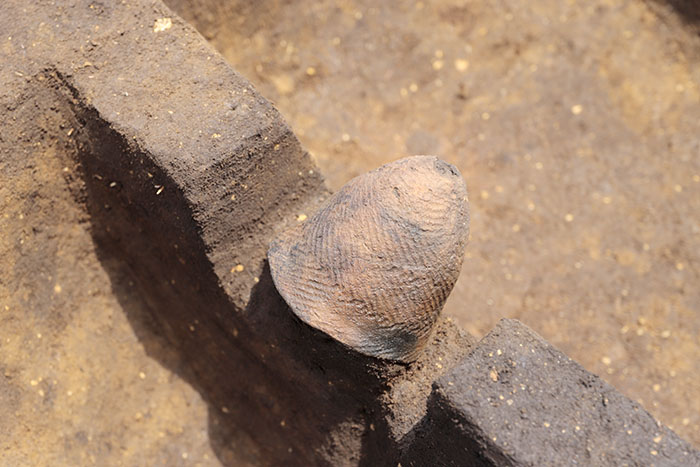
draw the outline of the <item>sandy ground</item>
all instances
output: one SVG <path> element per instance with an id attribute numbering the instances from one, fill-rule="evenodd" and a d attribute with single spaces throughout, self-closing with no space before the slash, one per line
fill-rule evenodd
<path id="1" fill-rule="evenodd" d="M 700 328 L 700 140 L 700 41 L 693 27 L 659 4 L 636 1 L 567 1 L 503 2 L 440 0 L 430 2 L 314 1 L 292 2 L 172 2 L 167 2 L 197 26 L 219 51 L 268 98 L 274 101 L 320 166 L 331 188 L 336 190 L 352 177 L 408 154 L 436 154 L 459 167 L 469 185 L 472 213 L 471 240 L 462 274 L 444 310 L 471 332 L 482 336 L 502 317 L 519 318 L 590 370 L 603 377 L 694 444 L 700 447 L 700 345 L 697 338 Z"/>

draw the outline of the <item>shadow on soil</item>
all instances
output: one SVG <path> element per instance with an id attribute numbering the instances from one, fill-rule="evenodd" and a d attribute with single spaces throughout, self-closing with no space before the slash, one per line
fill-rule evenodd
<path id="1" fill-rule="evenodd" d="M 666 3 L 672 7 L 687 24 L 700 28 L 700 4 L 700 0 L 654 0 L 660 3 Z M 700 36 L 700 30 L 699 28 L 698 33 Z"/>
<path id="2" fill-rule="evenodd" d="M 73 105 L 73 111 L 83 126 L 79 135 L 83 142 L 79 155 L 85 183 L 84 198 L 99 259 L 110 278 L 114 292 L 148 355 L 190 383 L 209 406 L 209 441 L 223 465 L 311 465 L 345 463 L 376 466 L 391 461 L 396 446 L 387 446 L 388 431 L 378 400 L 383 390 L 387 366 L 379 366 L 376 360 L 359 356 L 298 320 L 275 289 L 266 263 L 246 309 L 237 309 L 220 286 L 186 198 L 174 182 L 148 156 L 118 134 L 92 110 Z M 167 187 L 162 194 L 153 192 L 151 178 Z"/>

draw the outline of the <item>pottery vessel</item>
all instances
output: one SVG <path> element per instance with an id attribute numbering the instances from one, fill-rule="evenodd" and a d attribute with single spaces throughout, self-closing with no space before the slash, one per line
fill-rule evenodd
<path id="1" fill-rule="evenodd" d="M 464 180 L 455 167 L 433 156 L 414 156 L 390 163 L 350 181 L 331 197 L 316 214 L 278 237 L 271 243 L 268 256 L 271 272 L 275 285 L 294 313 L 302 320 L 362 354 L 399 361 L 411 361 L 426 343 L 445 301 L 458 277 L 469 232 L 468 198 Z"/>

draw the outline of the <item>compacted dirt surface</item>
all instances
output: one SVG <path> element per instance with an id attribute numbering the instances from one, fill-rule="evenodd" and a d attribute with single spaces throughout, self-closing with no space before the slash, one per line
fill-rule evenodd
<path id="1" fill-rule="evenodd" d="M 468 183 L 471 203 L 471 239 L 461 277 L 444 310 L 478 337 L 489 331 L 501 317 L 519 318 L 588 369 L 600 375 L 691 442 L 700 447 L 700 288 L 700 40 L 691 2 L 675 2 L 676 10 L 663 2 L 625 1 L 456 1 L 375 2 L 371 1 L 233 2 L 171 0 L 167 3 L 192 23 L 245 76 L 280 109 L 321 168 L 333 191 L 357 175 L 408 154 L 435 154 L 459 167 Z"/>

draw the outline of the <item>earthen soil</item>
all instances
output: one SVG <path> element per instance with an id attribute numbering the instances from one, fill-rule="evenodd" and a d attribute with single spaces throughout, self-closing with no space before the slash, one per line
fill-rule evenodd
<path id="1" fill-rule="evenodd" d="M 316 160 L 334 191 L 354 176 L 408 154 L 435 154 L 458 166 L 467 181 L 471 199 L 472 235 L 461 277 L 444 310 L 475 335 L 485 335 L 501 317 L 519 318 L 588 369 L 602 376 L 694 444 L 700 446 L 700 344 L 700 247 L 700 42 L 690 16 L 683 18 L 665 4 L 640 1 L 489 1 L 377 2 L 370 1 L 232 2 L 171 0 L 167 2 L 201 31 L 221 53 L 269 99 L 273 100 Z M 683 1 L 674 3 L 681 13 L 690 13 Z"/>
<path id="2" fill-rule="evenodd" d="M 170 2 L 284 113 L 335 189 L 353 176 L 409 153 L 435 153 L 460 167 L 471 192 L 473 233 L 463 273 L 445 311 L 474 333 L 482 336 L 501 316 L 518 317 L 578 361 L 605 378 L 691 442 L 700 446 L 699 311 L 700 160 L 697 136 L 700 117 L 700 45 L 692 27 L 661 6 L 640 1 L 567 3 L 553 2 L 414 2 L 389 6 L 379 2 Z M 12 156 L 0 158 L 1 167 L 0 208 L 0 458 L 11 465 L 82 464 L 137 465 L 146 458 L 154 465 L 255 463 L 256 454 L 245 440 L 224 446 L 212 439 L 224 408 L 207 415 L 207 404 L 176 370 L 179 358 L 159 334 L 124 266 L 98 256 L 84 209 L 74 200 L 80 184 L 70 155 L 77 150 L 73 129 L 78 127 L 35 79 L 39 69 L 0 67 L 3 121 L 0 142 L 12 141 Z M 5 64 L 32 48 L 59 53 L 53 28 L 90 26 L 96 37 L 84 49 L 98 48 L 101 31 L 92 26 L 111 5 L 85 2 L 79 13 L 59 4 L 50 19 L 27 2 L 24 15 L 43 19 L 25 30 L 26 38 L 0 36 L 0 58 Z M 170 13 L 155 6 L 151 14 L 131 17 L 127 39 Z M 74 62 L 75 75 L 96 74 L 95 63 Z M 165 95 L 173 91 L 148 82 L 141 91 Z M 66 137 L 48 138 L 44 128 L 51 128 Z"/>

